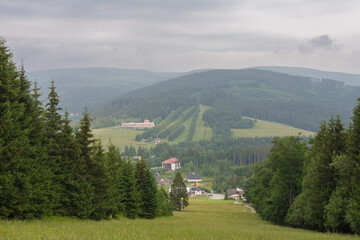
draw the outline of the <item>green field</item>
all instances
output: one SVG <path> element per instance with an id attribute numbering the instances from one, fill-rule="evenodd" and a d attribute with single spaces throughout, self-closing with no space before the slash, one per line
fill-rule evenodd
<path id="1" fill-rule="evenodd" d="M 306 240 L 319 239 L 360 239 L 356 236 L 321 233 L 273 225 L 260 219 L 258 215 L 249 212 L 249 210 L 241 205 L 235 205 L 232 201 L 216 200 L 210 200 L 204 197 L 190 199 L 190 205 L 182 212 L 174 212 L 174 217 L 167 217 L 150 220 L 145 220 L 141 219 L 131 220 L 122 218 L 118 220 L 98 221 L 71 219 L 72 218 L 51 218 L 42 220 L 26 221 L 0 221 L 0 240 L 11 239 L 79 239 L 94 239 L 98 240 L 105 239 L 197 239 L 271 239 L 277 240 L 282 239 Z"/>
<path id="2" fill-rule="evenodd" d="M 250 129 L 232 129 L 233 137 L 237 138 L 242 137 L 266 137 L 298 135 L 300 133 L 304 136 L 316 135 L 314 132 L 304 130 L 292 127 L 288 125 L 272 122 L 260 120 L 257 120 L 254 127 Z M 106 145 L 110 138 L 117 147 L 123 150 L 126 145 L 135 147 L 142 146 L 149 148 L 156 145 L 140 142 L 136 142 L 135 139 L 136 135 L 140 134 L 145 130 L 122 130 L 120 126 L 112 127 L 96 129 L 93 130 L 96 137 L 101 139 L 103 144 Z M 206 126 L 204 121 L 202 120 L 203 112 L 211 108 L 211 107 L 200 105 L 200 112 L 197 119 L 196 124 L 195 132 L 193 137 L 193 141 L 206 140 L 210 140 L 213 134 L 212 128 Z M 184 122 L 181 121 L 183 115 L 188 110 L 185 110 L 183 114 L 179 116 L 175 121 L 170 122 L 171 114 L 158 125 L 164 127 L 164 129 L 176 125 L 184 124 L 185 129 L 172 143 L 178 143 L 187 140 L 192 119 L 192 115 Z"/>
<path id="3" fill-rule="evenodd" d="M 284 124 L 266 121 L 261 120 L 257 120 L 254 127 L 250 129 L 232 129 L 233 135 L 235 137 L 273 137 L 277 136 L 281 137 L 286 136 L 291 136 L 298 135 L 300 132 L 302 136 L 308 136 L 315 135 L 315 133 L 313 132 L 297 128 L 292 127 Z"/>
<path id="4" fill-rule="evenodd" d="M 136 147 L 141 146 L 148 146 L 147 144 L 140 142 L 136 142 L 135 139 L 136 135 L 140 134 L 144 131 L 138 130 L 127 129 L 123 130 L 120 126 L 115 126 L 117 127 L 110 127 L 106 128 L 94 129 L 93 132 L 96 138 L 100 138 L 102 142 L 103 145 L 107 146 L 109 139 L 111 139 L 112 143 L 116 146 L 123 150 L 127 144 L 127 146 L 132 146 Z"/>

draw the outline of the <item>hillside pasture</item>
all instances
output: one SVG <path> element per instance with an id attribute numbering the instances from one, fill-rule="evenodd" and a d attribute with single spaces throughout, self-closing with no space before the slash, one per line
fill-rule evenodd
<path id="1" fill-rule="evenodd" d="M 28 240 L 37 239 L 80 239 L 89 240 L 94 239 L 98 240 L 105 239 L 205 239 L 251 239 L 255 240 L 260 239 L 264 240 L 271 239 L 281 240 L 284 239 L 302 240 L 323 239 L 337 240 L 358 239 L 356 236 L 325 233 L 320 233 L 304 230 L 278 226 L 261 220 L 258 215 L 251 213 L 249 209 L 239 204 L 234 204 L 233 201 L 215 200 L 211 200 L 206 197 L 190 198 L 190 205 L 181 212 L 174 212 L 174 216 L 159 218 L 152 220 L 137 219 L 133 220 L 122 218 L 114 220 L 109 220 L 97 221 L 55 217 L 40 220 L 28 221 L 20 221 L 16 220 L 10 221 L 4 220 L 0 220 L 0 240 L 19 239 L 24 239 Z"/>
<path id="2" fill-rule="evenodd" d="M 148 146 L 148 144 L 145 144 L 141 142 L 136 142 L 135 139 L 136 135 L 140 134 L 145 131 L 143 130 L 125 129 L 121 129 L 120 125 L 114 127 L 102 128 L 93 130 L 93 134 L 95 135 L 95 138 L 99 138 L 104 146 L 106 146 L 111 138 L 111 142 L 120 149 L 124 150 L 125 146 L 131 146 L 135 147 L 142 146 Z"/>
<path id="3" fill-rule="evenodd" d="M 302 136 L 312 136 L 316 134 L 314 132 L 301 129 L 297 128 L 284 124 L 267 121 L 257 119 L 254 127 L 250 129 L 232 129 L 233 135 L 233 137 L 237 138 L 246 137 L 273 137 L 277 136 L 281 137 L 288 136 L 294 136 L 299 135 L 300 132 Z M 248 119 L 253 119 L 254 121 L 253 117 Z"/>

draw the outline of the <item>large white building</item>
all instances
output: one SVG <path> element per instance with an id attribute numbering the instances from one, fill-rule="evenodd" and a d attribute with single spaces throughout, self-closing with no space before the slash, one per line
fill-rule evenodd
<path id="1" fill-rule="evenodd" d="M 181 168 L 179 160 L 176 158 L 172 158 L 168 159 L 162 162 L 162 168 L 163 168 L 168 171 L 174 171 Z"/>
<path id="2" fill-rule="evenodd" d="M 128 123 L 122 123 L 121 128 L 124 129 L 138 129 L 153 128 L 155 126 L 154 122 L 150 122 L 149 120 L 144 120 L 144 122 L 142 123 L 136 123 L 132 122 Z"/>

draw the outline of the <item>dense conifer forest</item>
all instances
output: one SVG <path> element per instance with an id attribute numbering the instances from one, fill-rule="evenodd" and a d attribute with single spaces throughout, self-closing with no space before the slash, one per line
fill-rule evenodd
<path id="1" fill-rule="evenodd" d="M 314 230 L 360 234 L 360 154 L 359 150 L 360 140 L 360 97 L 357 105 L 354 109 L 352 121 L 346 129 L 338 117 L 322 122 L 319 131 L 314 138 L 309 141 L 305 141 L 299 137 L 276 138 L 270 151 L 269 158 L 261 163 L 255 164 L 245 185 L 246 194 L 247 198 L 262 218 L 281 225 L 287 225 Z"/>
<path id="2" fill-rule="evenodd" d="M 70 125 L 68 114 L 60 115 L 59 99 L 54 82 L 52 82 L 45 106 L 39 101 L 39 89 L 36 83 L 33 88 L 27 79 L 24 66 L 17 67 L 12 58 L 12 54 L 7 46 L 4 39 L 0 37 L 0 187 L 0 218 L 7 219 L 30 219 L 53 215 L 62 216 L 73 216 L 84 219 L 92 218 L 96 220 L 114 218 L 120 215 L 130 218 L 137 217 L 151 219 L 157 216 L 166 216 L 171 214 L 172 206 L 165 190 L 157 190 L 154 177 L 143 159 L 134 164 L 129 160 L 122 157 L 118 149 L 110 141 L 106 153 L 100 142 L 93 137 L 91 130 L 91 119 L 86 107 L 78 128 L 75 132 Z"/>

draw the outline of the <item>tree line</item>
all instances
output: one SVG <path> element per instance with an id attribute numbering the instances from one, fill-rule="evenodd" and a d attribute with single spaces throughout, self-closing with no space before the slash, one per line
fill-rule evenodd
<path id="1" fill-rule="evenodd" d="M 0 218 L 11 219 L 29 219 L 52 215 L 67 216 L 73 216 L 84 219 L 103 219 L 114 218 L 120 215 L 130 218 L 138 217 L 151 219 L 157 216 L 169 216 L 173 209 L 170 197 L 164 189 L 157 189 L 154 177 L 143 159 L 134 164 L 129 160 L 122 157 L 118 149 L 110 142 L 106 153 L 99 141 L 95 139 L 91 131 L 91 119 L 86 108 L 76 132 L 70 125 L 67 112 L 63 117 L 60 113 L 59 100 L 53 80 L 51 85 L 47 103 L 43 106 L 39 99 L 39 89 L 36 83 L 32 91 L 23 66 L 18 68 L 12 59 L 12 55 L 3 38 L 0 38 L 0 184 Z"/>
<path id="2" fill-rule="evenodd" d="M 358 98 L 358 105 L 354 108 L 352 120 L 347 129 L 341 122 L 339 116 L 321 123 L 320 130 L 313 139 L 305 141 L 299 137 L 276 138 L 271 149 L 268 159 L 261 163 L 255 164 L 245 185 L 245 190 L 247 198 L 262 218 L 277 224 L 286 225 L 314 230 L 347 233 L 360 233 L 360 137 L 360 98 Z"/>

